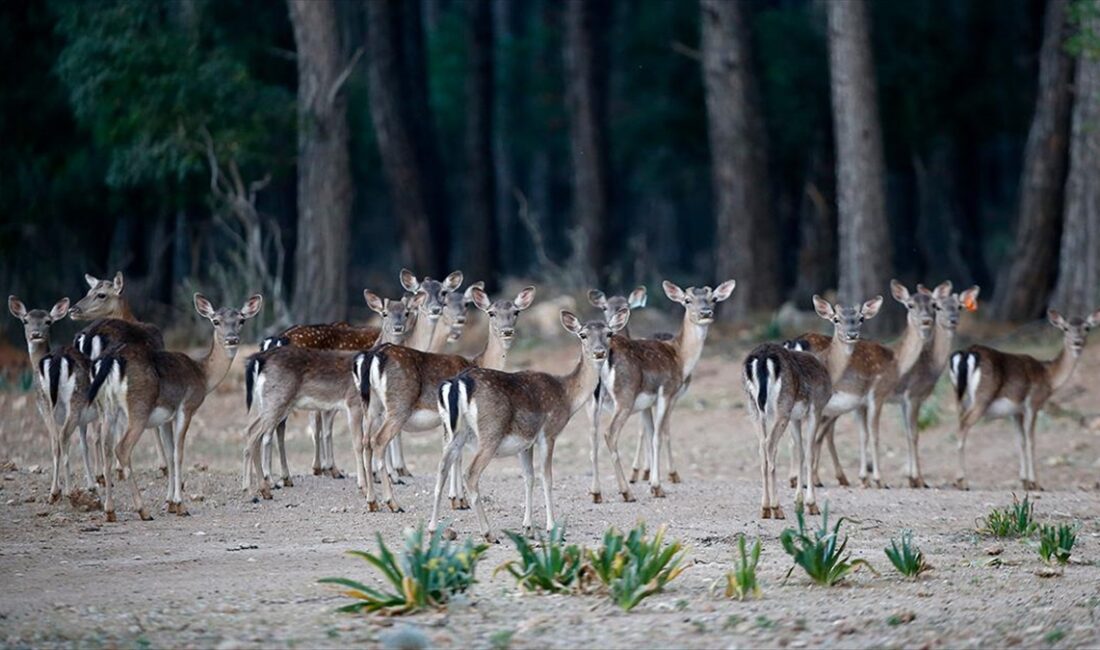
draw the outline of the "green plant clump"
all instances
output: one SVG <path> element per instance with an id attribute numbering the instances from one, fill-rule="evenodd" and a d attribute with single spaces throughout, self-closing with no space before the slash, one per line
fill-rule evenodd
<path id="1" fill-rule="evenodd" d="M 684 546 L 678 540 L 664 544 L 666 526 L 662 525 L 651 540 L 645 537 L 645 523 L 640 523 L 626 535 L 613 528 L 606 531 L 600 549 L 587 551 L 590 570 L 607 589 L 613 601 L 625 611 L 629 611 L 646 598 L 661 591 L 665 585 L 678 576 L 686 567 L 682 566 Z"/>
<path id="2" fill-rule="evenodd" d="M 891 546 L 884 549 L 886 555 L 898 572 L 908 577 L 914 578 L 931 568 L 926 562 L 922 552 L 912 542 L 912 531 L 907 529 L 902 531 L 900 545 L 896 539 L 891 538 Z"/>
<path id="3" fill-rule="evenodd" d="M 536 550 L 523 535 L 505 530 L 505 535 L 513 542 L 519 554 L 519 558 L 507 562 L 498 567 L 497 571 L 505 570 L 514 577 L 519 585 L 527 591 L 540 591 L 554 593 L 570 591 L 579 587 L 581 574 L 584 562 L 583 553 L 579 546 L 563 544 L 564 530 L 556 526 L 545 539 L 540 536 L 541 548 Z"/>
<path id="4" fill-rule="evenodd" d="M 755 540 L 750 553 L 746 549 L 746 537 L 742 535 L 738 538 L 739 557 L 736 561 L 734 570 L 727 573 L 725 577 L 726 581 L 725 596 L 729 598 L 735 598 L 742 601 L 748 598 L 757 598 L 761 594 L 756 572 L 761 552 L 761 543 L 759 539 Z"/>
<path id="5" fill-rule="evenodd" d="M 1014 496 L 1014 505 L 1003 509 L 995 509 L 985 516 L 979 528 L 981 532 L 997 537 L 1026 537 L 1032 534 L 1036 529 L 1037 525 L 1034 519 L 1033 505 L 1030 501 L 1027 494 L 1021 502 Z"/>
<path id="6" fill-rule="evenodd" d="M 817 585 L 831 586 L 841 581 L 851 572 L 861 566 L 865 566 L 874 573 L 873 568 L 865 559 L 850 559 L 850 555 L 843 554 L 849 540 L 846 536 L 843 541 L 839 541 L 839 529 L 845 519 L 841 517 L 830 532 L 828 524 L 828 502 L 823 508 L 821 528 L 813 532 L 813 537 L 807 532 L 802 504 L 798 503 L 796 507 L 798 530 L 788 528 L 781 533 L 780 540 L 785 551 L 792 556 L 794 563 L 784 580 L 788 578 L 796 566 L 801 567 Z"/>
<path id="7" fill-rule="evenodd" d="M 380 533 L 376 535 L 379 548 L 378 555 L 363 551 L 350 551 L 349 554 L 363 559 L 378 570 L 392 589 L 375 588 L 347 578 L 324 578 L 318 582 L 345 587 L 343 593 L 355 601 L 342 607 L 338 611 L 353 613 L 362 611 L 389 614 L 405 614 L 428 608 L 443 608 L 453 595 L 464 592 L 475 582 L 476 565 L 488 547 L 468 539 L 462 545 L 443 542 L 440 530 L 431 535 L 426 547 L 423 525 L 406 534 L 405 547 L 399 559 L 386 547 Z"/>
<path id="8" fill-rule="evenodd" d="M 1068 563 L 1070 558 L 1072 549 L 1075 543 L 1078 527 L 1065 524 L 1056 526 L 1043 524 L 1039 530 L 1039 544 L 1038 551 L 1042 559 L 1048 563 L 1055 561 L 1060 564 L 1064 565 Z"/>

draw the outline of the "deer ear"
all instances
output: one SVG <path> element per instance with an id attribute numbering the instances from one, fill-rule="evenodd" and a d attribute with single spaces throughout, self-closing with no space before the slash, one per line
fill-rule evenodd
<path id="1" fill-rule="evenodd" d="M 54 320 L 59 320 L 64 318 L 68 312 L 70 303 L 69 298 L 63 296 L 52 308 L 50 312 L 50 317 Z"/>
<path id="2" fill-rule="evenodd" d="M 608 324 L 609 329 L 613 332 L 617 332 L 623 329 L 627 324 L 630 314 L 630 309 L 624 308 L 619 310 L 609 319 Z"/>
<path id="3" fill-rule="evenodd" d="M 815 294 L 812 298 L 812 300 L 816 313 L 822 318 L 826 320 L 832 320 L 835 315 L 835 309 L 828 301 Z"/>
<path id="4" fill-rule="evenodd" d="M 116 293 L 121 294 L 123 290 L 124 286 L 124 281 L 122 271 L 118 271 L 114 277 L 113 282 L 113 286 Z"/>
<path id="5" fill-rule="evenodd" d="M 27 310 L 23 302 L 19 300 L 16 296 L 10 294 L 8 301 L 9 310 L 13 316 L 22 321 L 27 316 Z"/>
<path id="6" fill-rule="evenodd" d="M 478 281 L 478 282 L 471 284 L 464 293 L 464 301 L 470 304 L 474 304 L 473 293 L 472 293 L 474 289 L 479 289 L 484 291 L 485 284 L 484 281 Z"/>
<path id="7" fill-rule="evenodd" d="M 536 291 L 536 288 L 532 286 L 528 286 L 519 292 L 513 302 L 520 311 L 525 310 L 530 307 L 534 299 Z"/>
<path id="8" fill-rule="evenodd" d="M 369 309 L 381 315 L 385 309 L 385 304 L 382 298 L 368 289 L 364 289 L 363 294 Z"/>
<path id="9" fill-rule="evenodd" d="M 426 301 L 428 296 L 426 292 L 422 290 L 418 290 L 407 303 L 408 307 L 412 309 L 418 309 L 423 306 Z"/>
<path id="10" fill-rule="evenodd" d="M 451 291 L 457 290 L 461 285 L 463 281 L 463 275 L 461 271 L 454 271 L 445 278 L 442 284 L 446 290 Z"/>
<path id="11" fill-rule="evenodd" d="M 90 288 L 95 288 L 99 281 L 96 277 L 86 273 L 84 277 L 86 281 Z"/>
<path id="12" fill-rule="evenodd" d="M 861 315 L 866 319 L 870 319 L 876 316 L 880 309 L 883 303 L 883 297 L 880 295 L 865 302 L 861 308 Z"/>
<path id="13" fill-rule="evenodd" d="M 975 285 L 961 293 L 959 298 L 964 307 L 969 311 L 976 311 L 978 307 L 977 299 L 981 288 L 977 285 Z"/>
<path id="14" fill-rule="evenodd" d="M 669 281 L 666 280 L 662 282 L 662 287 L 667 297 L 674 302 L 683 303 L 685 296 L 683 289 L 677 285 Z"/>
<path id="15" fill-rule="evenodd" d="M 1048 320 L 1052 325 L 1061 329 L 1066 326 L 1066 322 L 1063 316 L 1057 311 L 1053 309 L 1048 309 Z"/>
<path id="16" fill-rule="evenodd" d="M 646 306 L 647 298 L 647 290 L 645 286 L 639 286 L 632 291 L 627 298 L 628 306 L 632 309 L 644 308 Z"/>
<path id="17" fill-rule="evenodd" d="M 1095 327 L 1100 326 L 1100 308 L 1086 318 L 1086 324 L 1090 329 Z"/>
<path id="18" fill-rule="evenodd" d="M 736 286 L 736 280 L 730 279 L 720 284 L 714 291 L 714 300 L 717 302 L 725 301 L 730 297 Z"/>
<path id="19" fill-rule="evenodd" d="M 953 285 L 951 281 L 945 281 L 937 286 L 932 292 L 933 297 L 938 300 L 941 300 L 950 295 L 953 289 Z"/>
<path id="20" fill-rule="evenodd" d="M 257 293 L 248 298 L 240 311 L 241 315 L 244 319 L 249 319 L 254 317 L 260 313 L 263 303 L 263 299 L 262 295 Z"/>
<path id="21" fill-rule="evenodd" d="M 488 312 L 492 305 L 492 303 L 485 291 L 480 287 L 472 286 L 468 291 L 474 305 L 480 310 L 484 312 Z"/>
<path id="22" fill-rule="evenodd" d="M 211 319 L 215 316 L 215 311 L 210 301 L 200 293 L 195 293 L 193 298 L 196 311 L 205 318 Z"/>
<path id="23" fill-rule="evenodd" d="M 407 268 L 403 268 L 400 272 L 399 278 L 402 286 L 408 293 L 416 293 L 420 286 L 420 284 L 415 275 Z"/>
<path id="24" fill-rule="evenodd" d="M 907 288 L 895 279 L 891 279 L 890 284 L 891 294 L 896 301 L 905 304 L 910 298 L 910 293 Z"/>
<path id="25" fill-rule="evenodd" d="M 560 316 L 563 327 L 568 331 L 575 335 L 580 333 L 582 326 L 576 315 L 571 312 L 566 310 L 561 310 Z"/>
<path id="26" fill-rule="evenodd" d="M 601 291 L 593 289 L 586 294 L 591 305 L 599 309 L 605 309 L 607 302 L 605 294 Z"/>

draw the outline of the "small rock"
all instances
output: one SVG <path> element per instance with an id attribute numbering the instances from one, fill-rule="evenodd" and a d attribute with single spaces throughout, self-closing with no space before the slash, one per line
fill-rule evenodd
<path id="1" fill-rule="evenodd" d="M 0 464 L 0 471 L 6 472 L 10 472 L 17 471 L 17 466 L 15 462 L 9 459 L 4 461 Z M 1097 419 L 1100 420 L 1100 418 Z"/>
<path id="2" fill-rule="evenodd" d="M 1054 577 L 1059 577 L 1063 575 L 1063 572 L 1057 568 L 1048 566 L 1037 568 L 1034 573 L 1039 577 L 1047 578 Z"/>
<path id="3" fill-rule="evenodd" d="M 41 466 L 36 464 L 29 467 L 28 472 L 35 474 L 40 474 L 44 472 Z"/>
<path id="4" fill-rule="evenodd" d="M 321 543 L 324 544 L 329 544 L 336 543 L 337 539 L 333 537 L 325 537 L 321 539 Z"/>
<path id="5" fill-rule="evenodd" d="M 991 556 L 995 556 L 1000 555 L 1004 551 L 1003 547 L 999 546 L 991 546 L 984 549 L 985 554 Z"/>
<path id="6" fill-rule="evenodd" d="M 192 534 L 195 536 L 204 536 L 207 534 L 203 531 L 197 531 Z"/>
<path id="7" fill-rule="evenodd" d="M 452 527 L 448 527 L 442 532 L 442 537 L 444 540 L 451 541 L 457 540 L 458 536 L 456 531 Z"/>
<path id="8" fill-rule="evenodd" d="M 204 502 L 205 496 L 201 494 L 192 494 L 188 496 L 192 502 Z"/>
<path id="9" fill-rule="evenodd" d="M 6 503 L 7 505 L 12 506 L 16 504 L 16 500 L 14 499 L 8 499 Z"/>

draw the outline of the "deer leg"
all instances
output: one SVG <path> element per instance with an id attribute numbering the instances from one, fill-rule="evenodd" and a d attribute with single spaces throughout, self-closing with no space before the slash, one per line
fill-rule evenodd
<path id="1" fill-rule="evenodd" d="M 281 477 L 282 483 L 284 487 L 293 487 L 293 483 L 288 464 L 285 439 L 286 431 L 286 422 L 284 419 L 276 428 L 275 436 L 280 458 L 281 470 L 282 468 Z"/>
<path id="2" fill-rule="evenodd" d="M 670 483 L 677 484 L 681 482 L 680 476 L 675 467 L 671 446 L 671 416 L 669 419 L 669 429 L 663 437 L 663 447 L 668 466 L 668 476 Z M 676 399 L 670 401 L 669 412 L 673 409 Z"/>
<path id="3" fill-rule="evenodd" d="M 495 454 L 495 449 L 488 446 L 483 446 L 483 442 L 487 439 L 475 428 L 474 433 L 479 442 L 479 446 L 466 473 L 466 492 L 470 495 L 471 504 L 477 516 L 481 532 L 488 543 L 496 543 L 496 537 L 491 533 L 490 526 L 480 495 L 480 476 L 488 465 Z M 504 435 L 499 435 L 492 438 L 498 442 Z"/>
<path id="4" fill-rule="evenodd" d="M 777 478 L 777 453 L 779 442 L 787 428 L 789 421 L 789 416 L 780 415 L 777 420 L 767 440 L 768 480 L 770 496 L 772 507 L 772 514 L 774 519 L 785 519 L 778 495 Z"/>
<path id="5" fill-rule="evenodd" d="M 880 470 L 879 456 L 880 450 L 880 424 L 883 407 L 883 400 L 877 395 L 873 398 L 873 402 L 868 412 L 868 420 L 870 435 L 870 443 L 871 474 L 874 486 L 877 488 L 888 488 L 889 486 L 882 481 Z"/>
<path id="6" fill-rule="evenodd" d="M 373 511 L 377 509 L 377 504 L 374 486 L 373 471 L 376 454 L 380 455 L 386 452 L 374 446 L 374 436 L 381 426 L 384 413 L 376 405 L 379 400 L 372 400 L 367 413 L 365 425 L 362 429 L 362 433 L 360 446 L 361 452 L 358 456 L 359 464 L 357 481 L 359 489 L 368 498 L 368 507 Z"/>
<path id="7" fill-rule="evenodd" d="M 165 501 L 167 506 L 168 513 L 176 513 L 176 504 L 174 498 L 175 462 L 168 464 L 168 471 Z M 157 426 L 156 435 L 160 440 L 159 444 L 166 449 L 174 449 L 172 426 L 170 422 Z"/>
<path id="8" fill-rule="evenodd" d="M 533 465 L 534 451 L 534 446 L 532 445 L 518 454 L 524 481 L 524 512 L 523 525 L 524 533 L 527 537 L 531 537 L 533 533 L 532 524 L 533 495 L 534 487 L 534 469 Z"/>
<path id="9" fill-rule="evenodd" d="M 1028 456 L 1028 478 L 1031 490 L 1041 491 L 1042 487 L 1038 484 L 1037 479 L 1035 459 L 1035 430 L 1037 415 L 1037 410 L 1026 406 L 1025 424 L 1026 422 L 1026 433 Z"/>
<path id="10" fill-rule="evenodd" d="M 620 493 L 625 502 L 633 502 L 635 499 L 631 492 L 621 465 L 618 449 L 618 437 L 624 425 L 630 414 L 630 409 L 629 405 L 620 408 L 616 402 L 613 416 L 607 430 L 605 432 L 605 441 L 610 453 L 615 471 Z"/>
<path id="11" fill-rule="evenodd" d="M 167 455 L 167 451 L 164 443 L 159 436 L 154 436 L 156 442 L 158 457 L 158 468 L 162 477 L 169 477 L 169 470 L 170 460 Z"/>
<path id="12" fill-rule="evenodd" d="M 92 453 L 92 449 L 88 439 L 88 429 L 90 425 L 86 424 L 81 424 L 78 428 L 78 434 L 83 464 L 86 490 L 91 493 L 95 493 L 97 486 L 93 466 Z"/>
<path id="13" fill-rule="evenodd" d="M 641 474 L 643 480 L 647 480 L 651 465 L 650 453 L 652 436 L 654 435 L 654 430 L 651 409 L 644 409 L 641 413 L 641 422 L 634 455 L 630 483 L 636 483 Z"/>
<path id="14" fill-rule="evenodd" d="M 598 388 L 595 395 L 590 401 L 591 406 L 590 415 L 591 423 L 590 446 L 590 459 L 592 466 L 592 478 L 589 492 L 594 503 L 602 503 L 602 497 L 599 474 L 599 465 L 598 461 L 599 451 L 599 427 L 602 404 L 602 391 Z"/>
<path id="15" fill-rule="evenodd" d="M 153 519 L 144 506 L 139 486 L 133 474 L 131 462 L 132 452 L 147 425 L 150 409 L 143 407 L 136 409 L 132 406 L 127 411 L 127 430 L 115 447 L 115 455 L 119 463 L 123 478 L 130 486 L 135 509 L 138 513 L 140 519 L 145 521 Z"/>
<path id="16" fill-rule="evenodd" d="M 805 477 L 805 491 L 804 504 L 807 512 L 813 516 L 819 513 L 816 503 L 816 487 L 812 479 L 812 468 L 814 461 L 813 455 L 819 450 L 813 444 L 814 433 L 820 419 L 818 414 L 811 410 L 805 419 L 807 435 L 803 438 L 801 434 L 802 429 L 800 421 L 795 430 L 798 435 L 800 447 L 799 452 L 801 469 L 799 474 Z"/>
<path id="17" fill-rule="evenodd" d="M 799 453 L 801 453 L 801 443 L 797 442 L 792 435 L 789 445 L 789 458 L 788 481 L 791 488 L 797 488 L 800 479 L 799 474 L 802 468 L 801 465 Z"/>
<path id="18" fill-rule="evenodd" d="M 371 442 L 372 449 L 382 450 L 384 455 L 387 447 L 400 432 L 408 418 L 407 414 L 396 413 L 391 410 L 388 411 L 380 429 Z M 394 498 L 393 482 L 389 471 L 381 472 L 383 496 L 386 504 L 392 512 L 404 512 Z"/>
<path id="19" fill-rule="evenodd" d="M 546 530 L 550 533 L 556 526 L 556 520 L 552 495 L 553 479 L 553 454 L 557 432 L 551 437 L 544 429 L 538 439 L 542 463 L 542 473 L 541 477 L 546 511 Z"/>
<path id="20" fill-rule="evenodd" d="M 771 519 L 771 501 L 769 485 L 768 451 L 768 430 L 766 420 L 764 414 L 757 412 L 759 427 L 759 451 L 761 475 L 761 519 Z"/>
<path id="21" fill-rule="evenodd" d="M 322 433 L 323 430 L 321 416 L 321 412 L 313 412 L 309 429 L 310 435 L 314 448 L 314 457 L 312 467 L 313 475 L 318 476 L 323 474 L 325 469 L 324 460 L 324 449 Z"/>
<path id="22" fill-rule="evenodd" d="M 111 465 L 111 457 L 113 446 L 115 419 L 109 416 L 105 409 L 98 444 L 99 453 L 104 471 L 104 494 L 103 505 L 106 521 L 112 522 L 116 521 L 113 499 L 112 478 L 109 469 Z"/>
<path id="23" fill-rule="evenodd" d="M 445 447 L 438 466 L 435 487 L 433 494 L 433 503 L 432 512 L 428 527 L 429 533 L 434 533 L 438 528 L 439 512 L 443 494 L 443 482 L 449 482 L 452 477 L 462 469 L 460 465 L 456 467 L 455 464 L 459 457 L 458 455 L 465 441 L 465 434 L 461 431 L 457 433 L 452 433 Z M 445 430 L 448 424 L 444 424 Z"/>
<path id="24" fill-rule="evenodd" d="M 176 506 L 176 514 L 181 517 L 190 515 L 183 502 L 182 496 L 184 483 L 182 475 L 182 471 L 185 464 L 184 460 L 185 440 L 193 414 L 181 408 L 176 418 L 174 436 L 173 463 L 174 468 L 173 477 L 174 498 Z"/>
<path id="25" fill-rule="evenodd" d="M 652 440 L 652 463 L 650 467 L 650 490 L 653 497 L 658 498 L 664 498 L 665 494 L 660 483 L 660 449 L 664 439 L 669 435 L 669 423 L 673 399 L 667 397 L 663 388 L 659 388 L 657 394 L 653 412 L 655 427 L 655 431 Z"/>
<path id="26" fill-rule="evenodd" d="M 861 406 L 855 410 L 859 426 L 859 476 L 862 486 L 866 488 L 870 486 L 868 475 L 868 439 L 870 435 L 868 417 L 868 410 L 866 406 Z"/>
<path id="27" fill-rule="evenodd" d="M 322 421 L 324 433 L 324 452 L 326 456 L 328 472 L 330 477 L 336 479 L 341 479 L 345 478 L 345 474 L 338 469 L 335 463 L 334 438 L 334 430 L 336 411 L 330 411 L 322 414 Z"/>
<path id="28" fill-rule="evenodd" d="M 403 452 L 403 436 L 399 431 L 392 444 L 393 449 L 392 462 L 393 468 L 397 477 L 412 477 L 411 473 L 407 468 Z"/>
<path id="29" fill-rule="evenodd" d="M 960 424 L 957 436 L 957 459 L 958 465 L 955 486 L 960 489 L 964 490 L 969 489 L 965 475 L 965 449 L 966 439 L 970 429 L 975 423 L 976 417 L 969 417 L 965 413 L 960 419 Z"/>

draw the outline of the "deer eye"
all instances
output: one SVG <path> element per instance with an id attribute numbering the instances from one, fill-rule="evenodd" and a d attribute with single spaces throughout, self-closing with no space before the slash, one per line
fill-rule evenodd
<path id="1" fill-rule="evenodd" d="M 865 321 L 865 317 L 860 315 L 859 320 L 860 323 L 864 323 Z"/>
<path id="2" fill-rule="evenodd" d="M 583 340 L 585 340 L 588 338 L 587 334 L 582 332 L 582 333 L 579 334 L 579 338 Z"/>
<path id="3" fill-rule="evenodd" d="M 839 324 L 840 320 L 838 317 L 834 317 L 831 321 L 835 324 Z"/>
<path id="4" fill-rule="evenodd" d="M 96 297 L 97 299 L 101 299 L 101 300 L 106 298 L 106 294 L 104 293 L 98 293 Z"/>
<path id="5" fill-rule="evenodd" d="M 384 318 L 388 316 L 388 312 L 384 310 L 383 310 L 381 314 Z"/>
<path id="6" fill-rule="evenodd" d="M 220 326 L 221 324 L 221 323 L 220 319 L 213 319 L 212 322 L 215 326 Z"/>
<path id="7" fill-rule="evenodd" d="M 496 317 L 496 311 L 494 310 L 490 310 L 488 313 L 488 315 L 492 318 Z"/>

